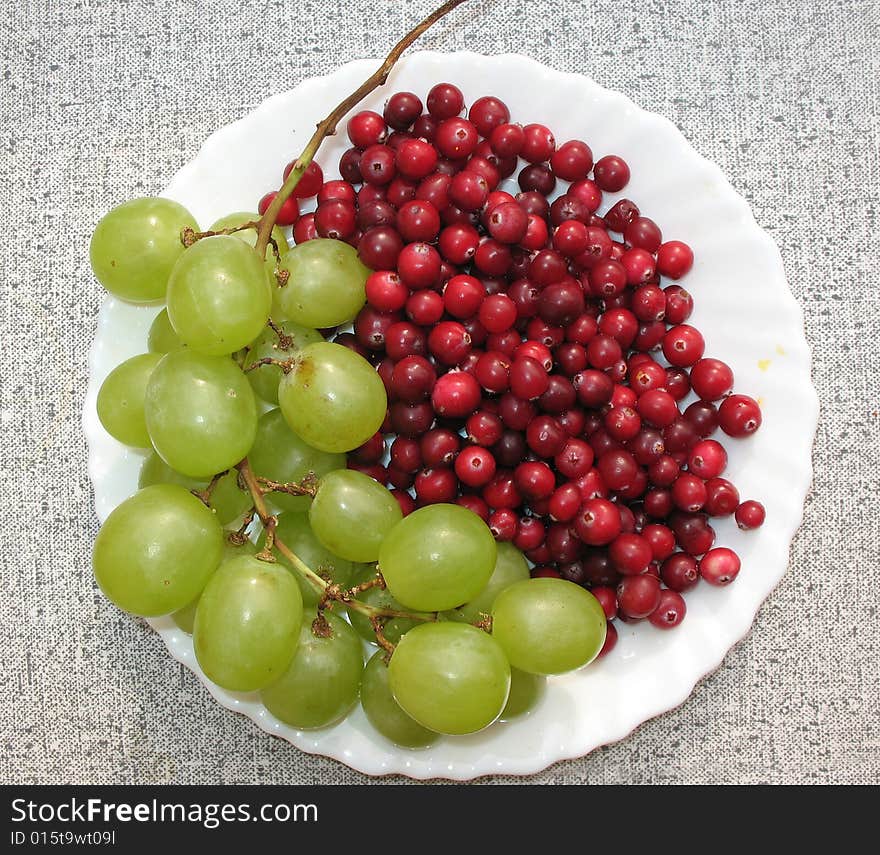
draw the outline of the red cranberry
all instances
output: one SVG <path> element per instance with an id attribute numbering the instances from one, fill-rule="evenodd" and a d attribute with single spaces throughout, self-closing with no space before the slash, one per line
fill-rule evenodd
<path id="1" fill-rule="evenodd" d="M 694 304 L 692 295 L 680 286 L 676 285 L 671 285 L 664 289 L 666 300 L 665 318 L 669 324 L 682 324 L 689 318 L 692 313 Z"/>
<path id="2" fill-rule="evenodd" d="M 624 230 L 624 241 L 631 246 L 640 248 L 652 253 L 657 252 L 662 240 L 662 234 L 656 223 L 649 218 L 642 216 L 636 216 L 626 226 Z"/>
<path id="3" fill-rule="evenodd" d="M 392 271 L 378 271 L 371 274 L 366 281 L 365 290 L 368 303 L 380 311 L 389 312 L 400 310 L 405 304 L 409 292 L 396 273 Z"/>
<path id="4" fill-rule="evenodd" d="M 490 514 L 490 510 L 488 506 L 480 496 L 472 494 L 460 495 L 456 500 L 456 504 L 466 508 L 479 516 L 484 522 L 488 522 Z"/>
<path id="5" fill-rule="evenodd" d="M 448 503 L 454 501 L 457 494 L 458 482 L 452 470 L 447 468 L 421 470 L 416 476 L 414 486 L 415 493 L 420 505 L 425 505 L 437 503 Z"/>
<path id="6" fill-rule="evenodd" d="M 370 146 L 384 142 L 387 136 L 387 126 L 382 116 L 372 111 L 366 110 L 357 113 L 348 120 L 347 127 L 347 134 L 353 145 L 362 150 Z"/>
<path id="7" fill-rule="evenodd" d="M 659 580 L 652 575 L 643 574 L 625 577 L 617 586 L 618 609 L 621 616 L 637 619 L 644 618 L 651 614 L 659 605 L 661 597 L 661 589 Z"/>
<path id="8" fill-rule="evenodd" d="M 454 264 L 463 265 L 472 259 L 480 242 L 479 232 L 470 224 L 460 223 L 446 226 L 440 233 L 438 244 L 438 248 L 443 258 Z"/>
<path id="9" fill-rule="evenodd" d="M 526 440 L 529 447 L 537 455 L 544 458 L 551 458 L 563 451 L 569 438 L 557 421 L 550 415 L 542 415 L 534 418 L 529 422 L 526 428 Z"/>
<path id="10" fill-rule="evenodd" d="M 762 504 L 753 500 L 747 500 L 739 505 L 736 509 L 735 516 L 736 522 L 740 529 L 745 530 L 749 530 L 757 528 L 764 524 L 765 516 L 765 510 Z"/>
<path id="11" fill-rule="evenodd" d="M 545 196 L 549 196 L 553 191 L 556 185 L 556 176 L 548 167 L 541 164 L 533 164 L 522 169 L 518 177 L 518 183 L 522 191 L 535 191 Z"/>
<path id="12" fill-rule="evenodd" d="M 691 556 L 683 552 L 677 552 L 665 559 L 661 566 L 661 578 L 664 584 L 670 589 L 677 592 L 684 592 L 696 586 L 699 580 L 699 573 L 697 561 Z"/>
<path id="13" fill-rule="evenodd" d="M 293 237 L 296 244 L 299 245 L 318 236 L 314 221 L 314 213 L 308 213 L 301 216 L 294 225 L 293 230 Z"/>
<path id="14" fill-rule="evenodd" d="M 370 184 L 381 185 L 388 185 L 396 175 L 395 152 L 391 148 L 385 145 L 371 145 L 365 149 L 359 160 L 359 169 L 364 181 Z"/>
<path id="15" fill-rule="evenodd" d="M 386 354 L 393 360 L 398 361 L 409 355 L 427 355 L 427 338 L 420 328 L 409 322 L 404 321 L 393 325 L 386 331 L 385 342 Z"/>
<path id="16" fill-rule="evenodd" d="M 597 659 L 603 658 L 609 654 L 615 647 L 618 639 L 618 634 L 616 628 L 613 623 L 608 623 L 606 626 L 606 633 L 605 640 L 602 647 L 597 655 Z"/>
<path id="17" fill-rule="evenodd" d="M 689 367 L 693 365 L 702 357 L 705 347 L 704 339 L 701 333 L 690 325 L 681 324 L 670 329 L 664 336 L 662 344 L 663 354 L 672 365 L 679 367 Z"/>
<path id="18" fill-rule="evenodd" d="M 489 333 L 500 333 L 511 328 L 517 319 L 517 311 L 515 303 L 505 294 L 493 294 L 485 297 L 481 303 L 478 312 L 479 321 Z"/>
<path id="19" fill-rule="evenodd" d="M 673 279 L 679 279 L 687 273 L 693 266 L 694 256 L 693 252 L 689 246 L 682 242 L 673 240 L 662 244 L 657 251 L 657 268 L 659 273 Z"/>
<path id="20" fill-rule="evenodd" d="M 676 401 L 670 394 L 662 389 L 654 388 L 641 393 L 636 403 L 636 409 L 643 420 L 654 427 L 665 427 L 671 424 L 679 417 L 679 413 Z"/>
<path id="21" fill-rule="evenodd" d="M 739 493 L 735 486 L 725 478 L 713 477 L 706 482 L 707 498 L 704 509 L 710 516 L 717 517 L 729 516 L 735 512 L 739 504 Z"/>
<path id="22" fill-rule="evenodd" d="M 592 213 L 598 210 L 602 202 L 603 196 L 602 191 L 596 182 L 587 178 L 573 182 L 568 189 L 568 195 L 574 196 L 585 205 L 588 210 Z"/>
<path id="23" fill-rule="evenodd" d="M 549 377 L 546 371 L 535 359 L 527 356 L 517 356 L 510 367 L 510 385 L 513 393 L 518 399 L 529 400 L 537 398 L 545 392 L 549 385 Z"/>
<path id="24" fill-rule="evenodd" d="M 420 440 L 420 451 L 425 466 L 430 468 L 451 465 L 461 445 L 461 440 L 459 435 L 445 428 L 435 428 L 425 433 Z"/>
<path id="25" fill-rule="evenodd" d="M 732 370 L 722 361 L 712 358 L 701 358 L 693 366 L 690 373 L 690 382 L 695 393 L 704 401 L 715 401 L 725 396 L 732 390 L 734 378 Z"/>
<path id="26" fill-rule="evenodd" d="M 437 292 L 429 290 L 423 290 L 412 293 L 408 298 L 406 304 L 406 314 L 413 322 L 425 327 L 430 326 L 438 322 L 444 314 L 444 305 L 442 297 Z"/>
<path id="27" fill-rule="evenodd" d="M 455 472 L 460 481 L 467 486 L 474 488 L 479 488 L 491 481 L 496 471 L 495 459 L 487 449 L 479 446 L 469 446 L 460 452 L 455 461 Z"/>
<path id="28" fill-rule="evenodd" d="M 436 209 L 430 202 L 414 199 L 401 206 L 397 213 L 396 225 L 403 239 L 408 242 L 422 242 L 431 241 L 436 238 L 440 230 L 440 216 Z"/>
<path id="29" fill-rule="evenodd" d="M 480 355 L 473 371 L 474 377 L 483 388 L 492 393 L 498 394 L 506 391 L 510 384 L 510 362 L 506 356 L 496 351 L 490 351 Z"/>
<path id="30" fill-rule="evenodd" d="M 555 139 L 551 131 L 546 126 L 539 124 L 530 124 L 523 127 L 524 139 L 520 154 L 524 159 L 533 164 L 544 162 L 550 159 L 555 149 Z"/>
<path id="31" fill-rule="evenodd" d="M 357 228 L 355 207 L 349 203 L 336 200 L 332 200 L 318 205 L 315 214 L 314 220 L 317 233 L 320 237 L 344 240 L 353 234 Z"/>
<path id="32" fill-rule="evenodd" d="M 397 230 L 389 226 L 377 226 L 367 230 L 360 239 L 357 246 L 359 258 L 366 266 L 376 270 L 387 270 L 396 268 L 399 256 L 403 248 L 403 242 Z"/>
<path id="33" fill-rule="evenodd" d="M 315 161 L 311 161 L 304 170 L 298 183 L 293 192 L 293 196 L 298 199 L 309 198 L 315 196 L 321 188 L 323 184 L 323 172 L 321 166 Z M 286 182 L 289 175 L 295 165 L 296 161 L 291 161 L 285 168 L 283 174 L 283 179 Z"/>
<path id="34" fill-rule="evenodd" d="M 458 371 L 448 373 L 439 377 L 432 392 L 431 401 L 436 413 L 445 417 L 464 418 L 476 409 L 480 401 L 480 386 L 472 376 L 463 372 Z"/>
<path id="35" fill-rule="evenodd" d="M 501 439 L 503 432 L 503 423 L 499 416 L 481 409 L 468 417 L 465 427 L 467 437 L 477 445 L 488 447 L 495 445 Z"/>
<path id="36" fill-rule="evenodd" d="M 739 558 L 733 550 L 725 547 L 717 547 L 706 552 L 700 560 L 699 564 L 700 574 L 705 581 L 716 586 L 722 586 L 727 585 L 734 581 L 740 571 L 741 563 Z"/>
<path id="37" fill-rule="evenodd" d="M 685 602 L 679 593 L 672 590 L 662 590 L 659 603 L 655 609 L 648 617 L 651 624 L 659 629 L 667 630 L 677 627 L 684 619 L 687 611 Z"/>
<path id="38" fill-rule="evenodd" d="M 494 129 L 509 122 L 510 114 L 506 105 L 500 99 L 490 96 L 484 96 L 473 102 L 468 112 L 468 117 L 476 127 L 481 136 L 489 138 Z"/>
<path id="39" fill-rule="evenodd" d="M 471 349 L 471 338 L 461 323 L 453 321 L 444 321 L 433 327 L 428 335 L 428 349 L 435 358 L 444 365 L 451 366 L 458 365 Z"/>
<path id="40" fill-rule="evenodd" d="M 645 538 L 637 534 L 624 532 L 618 535 L 611 543 L 609 547 L 609 555 L 620 573 L 627 576 L 642 574 L 647 568 L 653 557 L 651 546 Z"/>
<path id="41" fill-rule="evenodd" d="M 696 512 L 702 509 L 707 499 L 707 492 L 705 484 L 698 476 L 688 473 L 682 473 L 672 485 L 671 492 L 673 503 L 681 510 L 689 512 Z"/>
<path id="42" fill-rule="evenodd" d="M 626 162 L 617 155 L 608 155 L 599 159 L 594 165 L 594 179 L 600 189 L 607 192 L 617 192 L 623 189 L 630 179 L 630 169 Z"/>
<path id="43" fill-rule="evenodd" d="M 607 544 L 614 540 L 621 532 L 621 518 L 616 506 L 605 498 L 593 498 L 585 501 L 575 518 L 574 523 L 578 535 L 587 545 L 598 546 Z"/>
<path id="44" fill-rule="evenodd" d="M 380 312 L 367 304 L 359 313 L 354 322 L 354 334 L 360 344 L 369 350 L 376 351 L 384 350 L 386 333 L 388 328 L 400 321 L 400 314 L 395 312 L 390 313 Z"/>
<path id="45" fill-rule="evenodd" d="M 464 108 L 464 96 L 458 87 L 450 83 L 438 83 L 432 87 L 427 96 L 426 105 L 429 113 L 434 117 L 440 120 L 458 116 Z"/>
<path id="46" fill-rule="evenodd" d="M 725 470 L 727 462 L 727 453 L 721 444 L 714 440 L 705 439 L 698 442 L 691 447 L 688 458 L 688 467 L 690 471 L 703 480 L 717 477 Z"/>
<path id="47" fill-rule="evenodd" d="M 566 483 L 555 489 L 550 498 L 549 507 L 550 515 L 554 520 L 567 522 L 573 519 L 577 513 L 582 501 L 580 490 L 573 483 Z"/>
<path id="48" fill-rule="evenodd" d="M 721 404 L 718 411 L 719 425 L 724 432 L 733 437 L 742 437 L 754 433 L 760 426 L 762 422 L 762 416 L 760 408 L 757 402 L 749 396 L 738 394 L 727 397 Z"/>
<path id="49" fill-rule="evenodd" d="M 555 477 L 551 468 L 545 463 L 536 461 L 532 462 L 522 462 L 514 471 L 514 481 L 518 490 L 523 497 L 529 501 L 550 497 L 555 487 Z"/>
<path id="50" fill-rule="evenodd" d="M 391 374 L 391 391 L 395 398 L 410 403 L 414 403 L 425 400 L 429 397 L 437 378 L 436 371 L 430 362 L 422 356 L 413 355 L 405 357 L 396 363 Z"/>
<path id="51" fill-rule="evenodd" d="M 422 101 L 413 93 L 404 91 L 393 94 L 389 99 L 383 111 L 383 117 L 388 126 L 400 131 L 407 130 L 422 113 Z"/>
<path id="52" fill-rule="evenodd" d="M 551 167 L 558 177 L 567 181 L 578 181 L 586 178 L 593 165 L 593 156 L 590 147 L 585 143 L 579 140 L 573 140 L 564 143 L 551 155 L 550 162 Z"/>
<path id="53" fill-rule="evenodd" d="M 430 403 L 426 402 L 411 404 L 396 402 L 389 407 L 391 425 L 394 432 L 405 437 L 412 437 L 419 436 L 430 428 L 434 420 L 434 412 Z"/>
<path id="54" fill-rule="evenodd" d="M 624 198 L 615 203 L 604 216 L 604 220 L 608 228 L 615 232 L 622 233 L 630 223 L 639 217 L 639 208 L 632 200 Z"/>
<path id="55" fill-rule="evenodd" d="M 479 139 L 477 130 L 471 121 L 461 118 L 447 118 L 439 123 L 433 143 L 438 150 L 444 157 L 456 160 L 461 160 L 472 155 Z"/>
<path id="56" fill-rule="evenodd" d="M 500 157 L 507 158 L 515 158 L 520 154 L 525 138 L 523 128 L 517 124 L 504 123 L 495 126 L 489 135 L 489 139 L 492 150 Z"/>

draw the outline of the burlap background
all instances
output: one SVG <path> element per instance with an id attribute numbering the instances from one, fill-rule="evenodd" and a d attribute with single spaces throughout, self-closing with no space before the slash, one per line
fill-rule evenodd
<path id="1" fill-rule="evenodd" d="M 0 532 L 2 538 L 0 782 L 365 782 L 369 780 L 332 761 L 307 756 L 219 707 L 142 623 L 123 617 L 94 591 L 88 552 L 96 529 L 80 424 L 87 351 L 101 294 L 88 269 L 85 248 L 99 214 L 126 197 L 159 191 L 213 130 L 245 114 L 266 96 L 353 58 L 375 55 L 433 3 L 370 0 L 233 2 L 6 1 L 0 4 L 0 277 L 2 285 L 2 442 Z M 878 219 L 880 12 L 876 0 L 673 0 L 501 1 L 474 0 L 424 39 L 424 48 L 524 53 L 557 68 L 582 72 L 674 120 L 699 151 L 719 164 L 781 246 L 791 286 L 804 307 L 823 413 L 815 450 L 815 484 L 786 578 L 759 614 L 753 631 L 680 709 L 645 725 L 625 741 L 534 776 L 536 782 L 877 782 L 880 777 L 880 688 L 878 604 L 880 585 L 880 485 Z"/>

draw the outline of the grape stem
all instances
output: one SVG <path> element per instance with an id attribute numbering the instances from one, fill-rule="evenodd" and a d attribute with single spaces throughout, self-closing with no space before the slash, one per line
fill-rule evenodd
<path id="1" fill-rule="evenodd" d="M 247 373 L 264 365 L 274 365 L 280 367 L 283 373 L 289 373 L 295 360 L 291 359 L 283 360 L 279 360 L 272 357 L 264 357 L 243 368 L 243 372 Z"/>
<path id="2" fill-rule="evenodd" d="M 385 619 L 377 615 L 370 618 L 371 625 L 375 635 L 377 643 L 386 653 L 386 663 L 395 650 L 396 646 L 384 636 L 383 630 Z"/>
<path id="3" fill-rule="evenodd" d="M 225 471 L 215 474 L 204 490 L 192 490 L 191 492 L 207 506 L 210 506 L 210 501 L 213 491 L 220 480 L 227 474 L 229 470 L 225 470 Z"/>
<path id="4" fill-rule="evenodd" d="M 342 602 L 353 610 L 361 612 L 371 619 L 376 618 L 386 619 L 394 617 L 405 618 L 423 622 L 437 621 L 437 614 L 418 614 L 397 610 L 375 607 L 355 599 L 357 589 L 345 590 L 336 585 L 332 585 L 305 564 L 276 534 L 277 518 L 269 512 L 259 480 L 254 474 L 246 457 L 237 466 L 242 480 L 251 494 L 255 511 L 266 529 L 266 543 L 262 552 L 256 557 L 263 557 L 263 553 L 271 554 L 272 547 L 288 560 L 295 570 L 317 588 L 324 599 Z M 384 580 L 377 574 L 377 583 L 384 587 Z"/>
<path id="5" fill-rule="evenodd" d="M 313 475 L 305 477 L 301 483 L 293 483 L 289 482 L 283 483 L 264 478 L 258 476 L 256 479 L 264 494 L 272 492 L 280 492 L 295 496 L 309 496 L 314 497 L 316 492 L 316 482 Z"/>
<path id="6" fill-rule="evenodd" d="M 263 257 L 269 243 L 272 231 L 282 206 L 294 191 L 307 167 L 312 161 L 324 139 L 328 136 L 335 134 L 337 125 L 346 114 L 364 98 L 378 87 L 384 85 L 391 70 L 405 50 L 421 36 L 431 26 L 466 0 L 448 0 L 413 28 L 394 46 L 378 69 L 352 93 L 339 103 L 327 117 L 318 124 L 315 132 L 295 162 L 284 184 L 259 220 L 258 237 L 256 245 L 257 252 Z"/>
<path id="7" fill-rule="evenodd" d="M 256 509 L 252 506 L 249 511 L 243 517 L 241 526 L 235 532 L 231 532 L 227 537 L 228 542 L 236 546 L 242 546 L 248 539 L 247 530 L 251 524 L 256 513 Z"/>
<path id="8" fill-rule="evenodd" d="M 286 334 L 281 326 L 278 324 L 270 317 L 267 321 L 267 325 L 275 334 L 278 340 L 278 347 L 282 350 L 288 350 L 294 346 L 294 337 Z"/>

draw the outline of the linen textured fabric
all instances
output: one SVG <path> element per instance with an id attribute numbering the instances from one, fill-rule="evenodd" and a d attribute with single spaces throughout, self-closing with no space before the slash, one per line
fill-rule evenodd
<path id="1" fill-rule="evenodd" d="M 1 0 L 0 8 L 0 277 L 2 320 L 0 515 L 2 539 L 0 781 L 46 783 L 368 783 L 373 780 L 328 759 L 307 755 L 220 707 L 143 622 L 122 615 L 96 590 L 89 564 L 96 529 L 80 417 L 87 376 L 87 355 L 102 294 L 88 267 L 88 239 L 99 216 L 124 199 L 158 192 L 214 130 L 246 114 L 268 96 L 353 59 L 378 55 L 433 6 L 433 2 L 266 0 L 245 4 L 157 0 Z M 650 721 L 622 742 L 524 779 L 488 778 L 483 782 L 604 783 L 877 783 L 880 779 L 880 513 L 880 346 L 880 198 L 880 5 L 874 0 L 590 0 L 472 0 L 422 38 L 422 49 L 523 53 L 558 69 L 583 73 L 673 120 L 698 151 L 719 165 L 781 248 L 791 288 L 803 307 L 823 412 L 814 450 L 815 480 L 785 578 L 758 614 L 753 630 L 679 709 Z"/>

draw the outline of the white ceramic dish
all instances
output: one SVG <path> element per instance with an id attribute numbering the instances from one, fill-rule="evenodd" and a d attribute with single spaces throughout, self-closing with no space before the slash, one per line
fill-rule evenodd
<path id="1" fill-rule="evenodd" d="M 786 571 L 790 541 L 801 521 L 803 502 L 811 480 L 811 447 L 819 413 L 799 307 L 787 287 L 779 251 L 717 167 L 700 157 L 668 119 L 639 109 L 630 100 L 581 76 L 554 71 L 524 57 L 421 52 L 409 55 L 395 68 L 386 85 L 361 105 L 380 111 L 388 93 L 407 88 L 423 97 L 432 84 L 445 79 L 461 86 L 468 102 L 485 93 L 504 98 L 515 121 L 547 123 L 559 139 L 585 138 L 597 157 L 614 152 L 628 159 L 633 177 L 624 194 L 659 223 L 666 237 L 688 240 L 697 253 L 694 269 L 682 283 L 696 296 L 695 324 L 707 336 L 707 353 L 726 360 L 736 371 L 736 389 L 760 398 L 764 414 L 763 428 L 749 441 L 730 441 L 729 473 L 744 497 L 760 498 L 767 508 L 767 524 L 757 532 L 742 533 L 728 520 L 717 525 L 718 542 L 738 549 L 744 568 L 733 586 L 721 590 L 704 584 L 687 596 L 688 617 L 680 628 L 666 634 L 648 625 L 618 625 L 621 640 L 611 655 L 584 671 L 553 680 L 541 705 L 526 718 L 467 737 L 445 738 L 427 751 L 400 750 L 373 732 L 359 708 L 342 724 L 320 732 L 299 732 L 276 721 L 254 697 L 226 692 L 207 681 L 194 659 L 191 640 L 167 619 L 151 620 L 173 656 L 190 668 L 224 707 L 246 715 L 265 731 L 287 739 L 306 752 L 324 754 L 370 775 L 399 773 L 417 778 L 469 779 L 488 774 L 526 775 L 620 739 L 644 721 L 684 702 L 700 678 L 717 668 L 727 651 L 748 632 L 758 608 Z M 281 169 L 303 146 L 316 122 L 375 68 L 376 60 L 358 61 L 271 98 L 246 117 L 212 134 L 196 157 L 179 171 L 163 194 L 185 204 L 204 227 L 226 212 L 254 209 L 260 195 L 278 186 Z M 102 521 L 117 504 L 135 491 L 141 456 L 119 445 L 103 431 L 94 413 L 96 393 L 106 374 L 123 359 L 146 350 L 146 332 L 157 309 L 134 307 L 108 297 L 99 312 L 84 417 L 97 514 Z M 346 145 L 343 122 L 340 134 L 326 142 L 317 159 L 332 174 Z"/>

